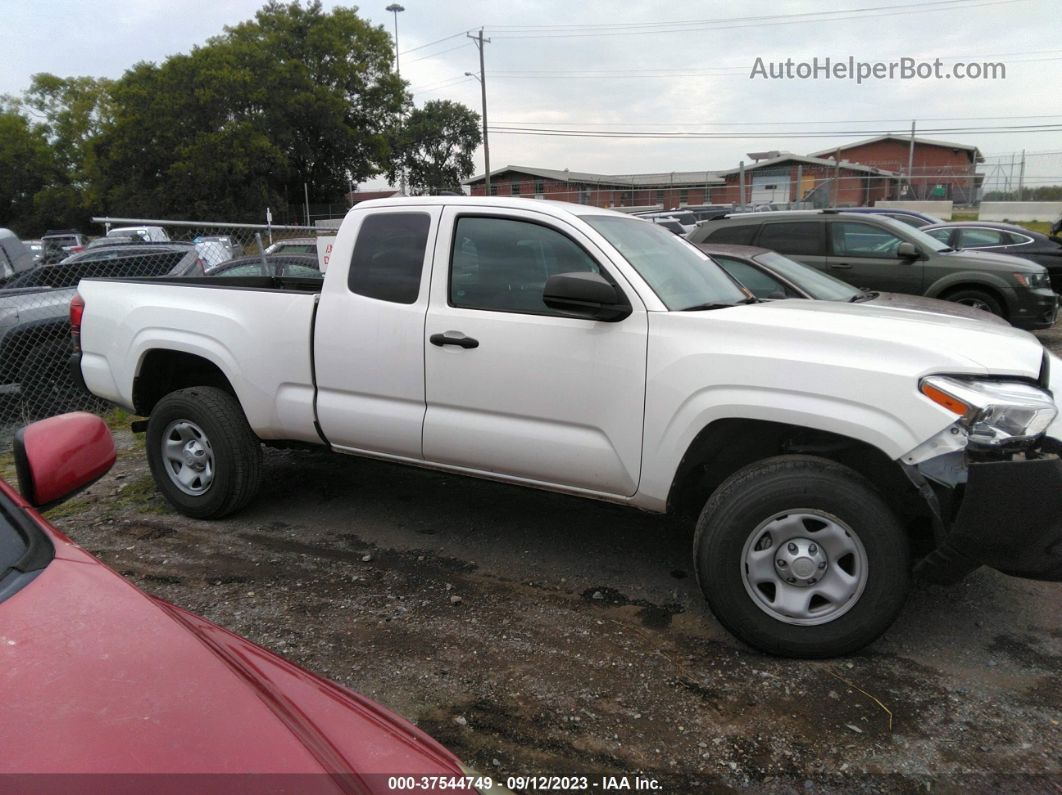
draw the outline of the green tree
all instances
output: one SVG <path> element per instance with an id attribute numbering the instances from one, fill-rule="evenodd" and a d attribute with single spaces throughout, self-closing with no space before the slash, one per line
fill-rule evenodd
<path id="1" fill-rule="evenodd" d="M 21 236 L 27 237 L 41 232 L 42 221 L 37 212 L 36 198 L 51 184 L 57 180 L 59 172 L 44 129 L 39 125 L 34 125 L 22 114 L 12 109 L 0 110 L 0 173 L 3 177 L 0 181 L 0 226 L 11 227 Z"/>
<path id="2" fill-rule="evenodd" d="M 474 166 L 472 156 L 482 140 L 479 114 L 460 103 L 444 100 L 429 102 L 408 114 L 400 130 L 396 147 L 399 153 L 396 166 L 403 168 L 412 193 L 427 193 L 445 190 L 459 190 L 461 181 L 472 174 Z M 397 175 L 393 168 L 389 178 L 396 181 Z"/>
<path id="3" fill-rule="evenodd" d="M 23 94 L 22 105 L 29 115 L 39 120 L 53 148 L 57 163 L 67 176 L 71 185 L 79 190 L 88 189 L 95 175 L 95 146 L 111 119 L 112 107 L 110 92 L 112 81 L 83 76 L 62 78 L 48 73 L 33 74 L 30 88 Z"/>
<path id="4" fill-rule="evenodd" d="M 408 101 L 402 80 L 393 72 L 391 39 L 381 26 L 372 26 L 349 8 L 338 7 L 326 12 L 316 0 L 308 4 L 269 2 L 252 19 L 226 29 L 225 33 L 187 54 L 170 57 L 160 65 L 141 62 L 128 71 L 112 88 L 114 119 L 99 146 L 104 191 L 110 213 L 215 216 L 236 220 L 258 220 L 266 205 L 300 204 L 305 182 L 315 201 L 337 200 L 346 191 L 348 180 L 363 181 L 390 168 L 394 157 L 390 138 L 393 122 Z"/>

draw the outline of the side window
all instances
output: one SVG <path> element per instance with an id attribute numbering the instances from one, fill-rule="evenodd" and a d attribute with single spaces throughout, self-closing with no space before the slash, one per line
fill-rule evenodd
<path id="1" fill-rule="evenodd" d="M 600 272 L 598 264 L 576 243 L 557 231 L 535 223 L 494 217 L 462 217 L 457 220 L 451 263 L 450 284 L 450 303 L 455 307 L 536 314 L 557 314 L 542 302 L 542 293 L 547 279 L 554 274 L 589 271 Z"/>
<path id="2" fill-rule="evenodd" d="M 14 273 L 14 267 L 2 245 L 0 245 L 0 278 L 10 278 Z"/>
<path id="3" fill-rule="evenodd" d="M 420 290 L 421 276 L 431 219 L 426 213 L 382 213 L 367 216 L 362 223 L 352 256 L 348 276 L 348 287 L 351 292 L 371 298 L 405 304 L 416 303 Z"/>
<path id="4" fill-rule="evenodd" d="M 1008 241 L 1006 234 L 998 230 L 981 228 L 959 228 L 958 233 L 958 248 L 972 248 L 1007 245 Z"/>
<path id="5" fill-rule="evenodd" d="M 889 230 L 869 224 L 857 222 L 838 221 L 831 224 L 831 238 L 834 255 L 841 256 L 891 258 L 896 257 L 896 249 L 904 241 Z"/>
<path id="6" fill-rule="evenodd" d="M 726 243 L 742 245 L 748 245 L 750 244 L 760 226 L 759 224 L 748 224 L 746 225 L 736 225 L 720 227 L 711 232 L 704 239 L 709 240 L 713 243 Z"/>
<path id="7" fill-rule="evenodd" d="M 788 297 L 796 294 L 779 281 L 760 269 L 745 261 L 717 255 L 711 255 L 713 259 L 729 274 L 741 284 L 747 288 L 758 298 L 764 299 Z"/>
<path id="8" fill-rule="evenodd" d="M 781 253 L 796 255 L 819 256 L 825 255 L 824 234 L 823 224 L 819 221 L 801 221 L 797 222 L 773 223 L 765 224 L 758 238 L 757 245 L 766 248 L 775 250 Z"/>
<path id="9" fill-rule="evenodd" d="M 926 233 L 944 244 L 949 244 L 952 230 L 947 228 L 942 229 L 925 230 Z"/>

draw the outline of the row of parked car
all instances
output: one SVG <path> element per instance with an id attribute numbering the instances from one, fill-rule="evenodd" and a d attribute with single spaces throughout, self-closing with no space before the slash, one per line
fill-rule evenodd
<path id="1" fill-rule="evenodd" d="M 69 303 L 82 278 L 148 278 L 164 276 L 217 277 L 276 276 L 321 278 L 314 238 L 279 241 L 260 254 L 249 255 L 228 236 L 200 236 L 189 242 L 171 240 L 163 227 L 155 226 L 112 228 L 106 235 L 91 241 L 75 230 L 57 230 L 42 236 L 40 257 L 8 230 L 0 230 L 0 394 L 18 395 L 30 416 L 46 416 L 76 403 L 83 391 L 69 376 L 66 359 L 69 351 Z"/>
<path id="2" fill-rule="evenodd" d="M 853 208 L 841 210 L 777 211 L 758 213 L 727 213 L 698 223 L 685 237 L 710 255 L 760 299 L 803 297 L 833 300 L 886 302 L 953 314 L 989 314 L 1022 329 L 1049 329 L 1056 320 L 1062 283 L 1062 239 L 1007 224 L 980 222 L 945 222 L 911 211 Z"/>

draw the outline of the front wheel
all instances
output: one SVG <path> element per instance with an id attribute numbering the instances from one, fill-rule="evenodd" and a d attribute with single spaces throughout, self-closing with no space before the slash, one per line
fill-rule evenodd
<path id="1" fill-rule="evenodd" d="M 948 294 L 946 300 L 983 310 L 999 317 L 1006 319 L 1006 313 L 1000 301 L 993 295 L 982 290 L 964 288 Z"/>
<path id="2" fill-rule="evenodd" d="M 892 624 L 904 604 L 909 584 L 909 552 L 905 532 L 884 500 L 863 477 L 849 468 L 826 459 L 794 455 L 767 459 L 742 469 L 722 484 L 710 498 L 698 521 L 694 544 L 695 566 L 701 588 L 714 614 L 728 630 L 754 647 L 773 654 L 797 657 L 829 657 L 853 652 L 872 642 Z"/>
<path id="3" fill-rule="evenodd" d="M 178 390 L 163 397 L 154 408 L 149 419 L 146 442 L 149 465 L 157 487 L 169 503 L 178 511 L 193 518 L 219 518 L 243 508 L 255 495 L 260 483 L 262 460 L 261 444 L 249 426 L 238 401 L 230 394 L 218 388 L 202 386 Z"/>

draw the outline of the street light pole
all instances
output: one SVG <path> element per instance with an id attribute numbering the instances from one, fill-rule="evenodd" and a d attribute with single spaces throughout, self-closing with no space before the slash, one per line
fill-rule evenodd
<path id="1" fill-rule="evenodd" d="M 393 3 L 386 7 L 386 11 L 394 13 L 394 21 L 395 61 L 396 72 L 400 77 L 399 49 L 398 38 L 398 31 L 397 14 L 405 10 L 403 6 L 397 3 Z"/>
<path id="2" fill-rule="evenodd" d="M 391 3 L 385 10 L 393 13 L 394 19 L 394 30 L 395 62 L 396 74 L 400 79 L 400 69 L 399 46 L 397 15 L 405 10 L 403 6 L 398 3 Z M 399 170 L 400 184 L 400 192 L 404 197 L 406 193 L 406 184 L 404 170 L 400 166 Z M 402 115 L 400 110 L 399 119 L 399 129 L 401 126 L 401 121 Z"/>
<path id="3" fill-rule="evenodd" d="M 486 178 L 485 185 L 486 195 L 490 195 L 491 182 L 488 132 L 487 103 L 485 81 L 484 54 L 484 43 L 490 43 L 491 39 L 483 37 L 483 29 L 481 28 L 476 36 L 466 33 L 467 37 L 472 39 L 479 51 L 480 73 L 478 77 L 474 73 L 465 72 L 466 76 L 474 77 L 479 80 L 481 87 L 483 139 Z"/>

